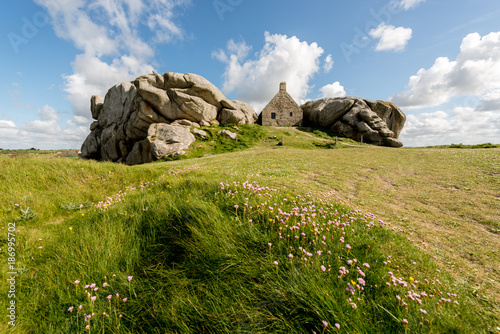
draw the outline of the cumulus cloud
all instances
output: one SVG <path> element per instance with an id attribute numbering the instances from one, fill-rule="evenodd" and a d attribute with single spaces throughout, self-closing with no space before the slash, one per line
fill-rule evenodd
<path id="1" fill-rule="evenodd" d="M 9 148 L 14 148 L 13 143 L 14 145 L 18 138 L 16 137 L 18 130 L 16 127 L 16 125 L 13 121 L 7 120 L 0 120 L 0 148 L 6 149 Z"/>
<path id="2" fill-rule="evenodd" d="M 68 125 L 73 126 L 79 126 L 83 125 L 84 126 L 88 125 L 88 118 L 80 116 L 75 115 L 72 120 L 68 120 L 67 123 Z"/>
<path id="3" fill-rule="evenodd" d="M 420 4 L 426 1 L 427 0 L 402 0 L 399 2 L 399 6 L 403 8 L 404 10 L 408 10 L 418 6 Z"/>
<path id="4" fill-rule="evenodd" d="M 412 108 L 419 108 L 440 105 L 457 96 L 474 96 L 484 101 L 482 109 L 487 109 L 500 103 L 500 95 L 498 91 L 500 87 L 500 32 L 493 32 L 484 36 L 477 33 L 471 33 L 464 38 L 460 47 L 460 53 L 455 60 L 450 60 L 446 57 L 437 58 L 432 67 L 428 69 L 421 68 L 416 74 L 410 77 L 407 90 L 391 97 L 392 101 L 401 107 Z"/>
<path id="5" fill-rule="evenodd" d="M 329 73 L 332 70 L 333 66 L 334 63 L 333 58 L 331 54 L 328 54 L 326 58 L 323 67 L 323 69 L 325 73 Z"/>
<path id="6" fill-rule="evenodd" d="M 16 126 L 14 122 L 9 120 L 0 120 L 0 129 L 4 129 L 15 128 Z"/>
<path id="7" fill-rule="evenodd" d="M 175 21 L 175 9 L 189 5 L 191 0 L 53 0 L 35 0 L 35 2 L 47 9 L 57 36 L 73 43 L 83 53 L 76 56 L 72 65 L 74 73 L 65 75 L 65 90 L 68 94 L 68 99 L 73 103 L 75 116 L 87 117 L 90 123 L 89 99 L 92 94 L 104 95 L 109 87 L 117 83 L 130 80 L 141 74 L 148 73 L 153 70 L 152 60 L 154 56 L 153 46 L 157 43 L 167 42 L 176 39 L 183 39 L 184 31 Z M 149 40 L 144 40 L 139 32 L 141 27 L 147 27 L 151 30 L 153 37 Z"/>
<path id="8" fill-rule="evenodd" d="M 477 111 L 491 111 L 500 110 L 500 89 L 499 89 L 488 92 L 481 97 L 479 105 L 476 108 Z"/>
<path id="9" fill-rule="evenodd" d="M 337 81 L 333 83 L 323 86 L 320 90 L 321 94 L 322 92 L 322 97 L 342 97 L 346 96 L 346 92 L 344 88 L 340 83 L 340 82 Z"/>
<path id="10" fill-rule="evenodd" d="M 407 146 L 422 146 L 454 144 L 460 143 L 467 144 L 478 144 L 487 142 L 498 143 L 500 136 L 500 112 L 475 112 L 473 108 L 465 107 L 457 107 L 448 113 L 442 110 L 430 113 L 423 113 L 418 115 L 408 114 L 406 124 L 400 136 L 401 141 Z"/>
<path id="11" fill-rule="evenodd" d="M 303 102 L 311 89 L 309 81 L 320 69 L 320 58 L 325 51 L 315 43 L 310 44 L 299 40 L 296 36 L 289 37 L 285 35 L 265 33 L 265 46 L 255 55 L 254 59 L 247 59 L 251 47 L 244 42 L 235 43 L 232 39 L 228 42 L 226 50 L 218 50 L 213 53 L 213 57 L 226 63 L 226 69 L 224 75 L 223 93 L 228 94 L 234 91 L 238 98 L 251 104 L 257 112 L 261 111 L 270 100 L 278 91 L 280 81 L 287 81 L 287 90 L 299 104 Z"/>
<path id="12" fill-rule="evenodd" d="M 381 23 L 378 27 L 370 30 L 369 35 L 375 39 L 380 39 L 375 49 L 377 51 L 394 51 L 398 52 L 403 51 L 408 43 L 412 36 L 412 28 L 397 27 L 390 25 L 386 25 L 385 23 Z"/>
<path id="13" fill-rule="evenodd" d="M 7 120 L 0 120 L 0 138 L 1 148 L 18 149 L 28 149 L 34 147 L 40 149 L 76 149 L 80 148 L 83 141 L 88 133 L 88 126 L 80 126 L 75 128 L 74 126 L 60 126 L 56 120 L 37 120 L 24 123 L 18 127 L 14 122 Z"/>
<path id="14" fill-rule="evenodd" d="M 38 110 L 38 113 L 41 120 L 46 121 L 58 121 L 60 120 L 58 112 L 53 108 L 47 105 L 46 104 L 43 108 Z"/>
<path id="15" fill-rule="evenodd" d="M 63 76 L 66 81 L 65 90 L 69 95 L 69 99 L 73 104 L 75 116 L 87 117 L 90 122 L 90 97 L 93 95 L 99 95 L 104 96 L 108 89 L 118 83 L 131 80 L 140 75 L 153 72 L 154 67 L 133 57 L 127 56 L 116 58 L 110 63 L 104 61 L 95 56 L 85 53 L 86 54 L 77 55 L 73 63 L 74 74 Z"/>

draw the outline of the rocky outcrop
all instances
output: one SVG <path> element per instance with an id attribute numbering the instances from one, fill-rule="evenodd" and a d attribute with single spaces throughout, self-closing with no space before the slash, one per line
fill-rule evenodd
<path id="1" fill-rule="evenodd" d="M 82 158 L 126 163 L 131 165 L 149 162 L 154 160 L 178 155 L 183 153 L 195 139 L 190 130 L 206 126 L 222 124 L 254 124 L 257 119 L 256 113 L 248 104 L 238 101 L 230 101 L 209 81 L 198 75 L 168 72 L 162 75 L 155 73 L 141 76 L 132 82 L 127 82 L 116 85 L 109 90 L 104 98 L 94 95 L 91 99 L 91 114 L 96 121 L 92 123 L 90 133 L 82 146 L 81 153 Z M 200 131 L 197 136 L 203 137 Z"/>
<path id="2" fill-rule="evenodd" d="M 222 135 L 226 136 L 232 140 L 236 141 L 237 139 L 237 134 L 232 132 L 228 130 L 222 130 L 218 132 L 218 134 L 222 134 Z"/>
<path id="3" fill-rule="evenodd" d="M 192 131 L 193 135 L 194 135 L 202 140 L 206 140 L 210 137 L 208 135 L 205 131 L 195 128 L 193 128 Z"/>
<path id="4" fill-rule="evenodd" d="M 406 120 L 405 114 L 393 104 L 389 102 L 379 101 L 373 101 L 352 97 L 340 97 L 338 98 L 325 98 L 315 101 L 311 101 L 301 106 L 303 111 L 305 124 L 319 126 L 330 130 L 343 136 L 359 141 L 367 142 L 378 145 L 383 145 L 393 147 L 402 147 L 403 145 L 398 138 Z"/>

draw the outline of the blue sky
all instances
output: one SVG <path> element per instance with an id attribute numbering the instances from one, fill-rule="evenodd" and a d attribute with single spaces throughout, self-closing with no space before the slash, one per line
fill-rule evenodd
<path id="1" fill-rule="evenodd" d="M 500 5 L 497 0 L 455 1 L 447 0 L 364 0 L 353 1 L 323 0 L 308 1 L 298 0 L 251 1 L 245 0 L 20 0 L 2 4 L 0 27 L 2 39 L 0 77 L 0 148 L 37 148 L 44 149 L 79 148 L 90 130 L 90 95 L 104 95 L 112 85 L 152 72 L 188 72 L 202 75 L 221 89 L 227 97 L 249 102 L 258 113 L 276 93 L 280 81 L 287 81 L 289 91 L 298 103 L 327 96 L 352 96 L 393 101 L 408 115 L 408 121 L 400 137 L 406 147 L 458 143 L 471 144 L 489 142 L 500 143 Z"/>

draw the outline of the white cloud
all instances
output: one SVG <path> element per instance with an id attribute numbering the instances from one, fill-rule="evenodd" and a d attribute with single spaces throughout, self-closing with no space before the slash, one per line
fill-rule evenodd
<path id="1" fill-rule="evenodd" d="M 0 129 L 2 129 L 15 128 L 16 126 L 14 122 L 13 121 L 5 120 L 0 120 Z"/>
<path id="2" fill-rule="evenodd" d="M 490 105 L 500 103 L 499 96 L 495 92 L 500 89 L 500 32 L 493 32 L 482 37 L 477 33 L 471 33 L 464 38 L 460 47 L 460 52 L 456 59 L 452 61 L 445 57 L 438 58 L 430 69 L 420 69 L 416 75 L 410 77 L 407 90 L 392 97 L 391 100 L 399 106 L 410 108 L 419 108 L 440 105 L 457 96 L 473 96 L 486 102 Z"/>
<path id="3" fill-rule="evenodd" d="M 385 23 L 381 23 L 378 27 L 370 30 L 369 35 L 375 39 L 380 39 L 375 49 L 377 51 L 403 51 L 408 43 L 412 36 L 412 28 L 397 27 L 390 25 L 386 25 Z"/>
<path id="4" fill-rule="evenodd" d="M 218 51 L 213 51 L 212 53 L 212 57 L 220 61 L 221 62 L 225 63 L 229 61 L 228 57 L 225 52 L 224 50 L 220 49 L 216 50 Z"/>
<path id="5" fill-rule="evenodd" d="M 413 8 L 426 1 L 427 0 L 402 0 L 399 2 L 399 6 L 403 8 L 404 10 L 408 10 Z"/>
<path id="6" fill-rule="evenodd" d="M 476 110 L 481 111 L 491 111 L 500 110 L 500 89 L 496 89 L 486 93 L 485 95 L 481 97 L 479 105 L 476 108 Z"/>
<path id="7" fill-rule="evenodd" d="M 333 83 L 323 86 L 320 90 L 321 94 L 322 92 L 322 97 L 342 97 L 346 96 L 346 92 L 343 86 L 337 81 Z"/>
<path id="8" fill-rule="evenodd" d="M 68 99 L 73 103 L 75 116 L 90 118 L 90 95 L 104 95 L 109 88 L 118 83 L 131 80 L 139 75 L 149 73 L 153 70 L 152 62 L 155 43 L 161 43 L 170 41 L 174 39 L 183 39 L 184 33 L 181 27 L 177 25 L 174 14 L 177 8 L 189 5 L 192 0 L 124 0 L 120 1 L 100 0 L 34 0 L 38 4 L 47 8 L 55 31 L 58 37 L 65 39 L 73 43 L 83 53 L 77 56 L 72 64 L 73 73 L 63 76 L 65 80 L 65 90 L 68 94 Z M 154 35 L 150 40 L 143 39 L 140 30 L 147 26 Z"/>
<path id="9" fill-rule="evenodd" d="M 9 120 L 0 120 L 0 148 L 5 149 L 14 148 L 13 144 L 18 140 L 17 134 L 18 130 L 14 122 Z"/>
<path id="10" fill-rule="evenodd" d="M 325 73 L 329 73 L 332 70 L 334 62 L 331 54 L 330 54 L 326 56 L 325 62 L 323 66 L 323 69 Z"/>
<path id="11" fill-rule="evenodd" d="M 239 43 L 235 43 L 233 40 L 229 40 L 227 44 L 227 48 L 230 54 L 235 54 L 238 59 L 242 59 L 246 58 L 248 54 L 252 48 L 253 47 L 249 46 L 243 41 Z"/>
<path id="12" fill-rule="evenodd" d="M 148 25 L 151 31 L 155 32 L 156 41 L 161 42 L 168 42 L 175 38 L 183 39 L 183 31 L 172 21 L 170 17 L 165 17 L 159 14 L 155 14 L 157 15 L 153 15 L 149 18 Z"/>
<path id="13" fill-rule="evenodd" d="M 73 119 L 67 121 L 67 124 L 71 126 L 87 126 L 89 122 L 89 119 L 86 117 L 79 116 L 75 115 Z"/>
<path id="14" fill-rule="evenodd" d="M 77 55 L 73 64 L 74 74 L 70 75 L 64 77 L 66 81 L 65 90 L 68 94 L 70 100 L 73 104 L 75 115 L 86 117 L 90 120 L 90 99 L 92 95 L 99 95 L 104 96 L 108 89 L 118 83 L 132 79 L 143 74 L 151 73 L 154 68 L 150 65 L 143 63 L 139 59 L 129 56 L 123 56 L 120 58 L 116 58 L 109 64 L 96 57 L 89 54 Z"/>
<path id="15" fill-rule="evenodd" d="M 407 146 L 422 146 L 454 144 L 462 143 L 465 144 L 477 144 L 489 142 L 500 144 L 500 112 L 475 112 L 473 108 L 465 107 L 456 107 L 450 114 L 443 111 L 438 111 L 431 113 L 423 113 L 418 115 L 408 114 L 406 124 L 400 136 L 400 140 Z"/>
<path id="16" fill-rule="evenodd" d="M 20 126 L 16 126 L 14 122 L 6 120 L 0 120 L 0 148 L 7 149 L 28 149 L 33 147 L 40 149 L 79 149 L 89 132 L 88 126 L 80 126 L 75 128 L 74 126 L 60 126 L 56 120 L 37 120 L 25 123 Z"/>
<path id="17" fill-rule="evenodd" d="M 47 105 L 46 104 L 43 108 L 38 110 L 38 113 L 41 120 L 46 121 L 59 121 L 60 119 L 58 112 L 53 108 Z"/>
<path id="18" fill-rule="evenodd" d="M 25 123 L 20 130 L 25 134 L 42 136 L 43 135 L 47 135 L 54 136 L 58 134 L 60 130 L 57 120 L 35 120 L 30 122 Z"/>
<path id="19" fill-rule="evenodd" d="M 265 45 L 256 55 L 255 59 L 246 59 L 250 48 L 245 42 L 236 43 L 230 39 L 226 51 L 220 50 L 213 53 L 213 57 L 227 63 L 226 70 L 224 76 L 223 93 L 228 94 L 235 91 L 238 98 L 251 104 L 257 112 L 261 111 L 270 100 L 278 91 L 280 81 L 287 81 L 287 90 L 299 105 L 304 102 L 307 95 L 310 90 L 309 81 L 320 69 L 320 57 L 325 51 L 315 43 L 310 44 L 299 40 L 296 36 L 290 37 L 284 35 L 265 32 Z"/>

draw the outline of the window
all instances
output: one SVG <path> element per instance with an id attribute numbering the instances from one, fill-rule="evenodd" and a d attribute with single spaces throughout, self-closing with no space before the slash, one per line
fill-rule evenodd
<path id="1" fill-rule="evenodd" d="M 276 119 L 276 113 L 272 112 L 271 115 L 271 119 Z"/>
<path id="2" fill-rule="evenodd" d="M 290 112 L 290 117 L 294 116 L 293 115 L 293 112 Z"/>

